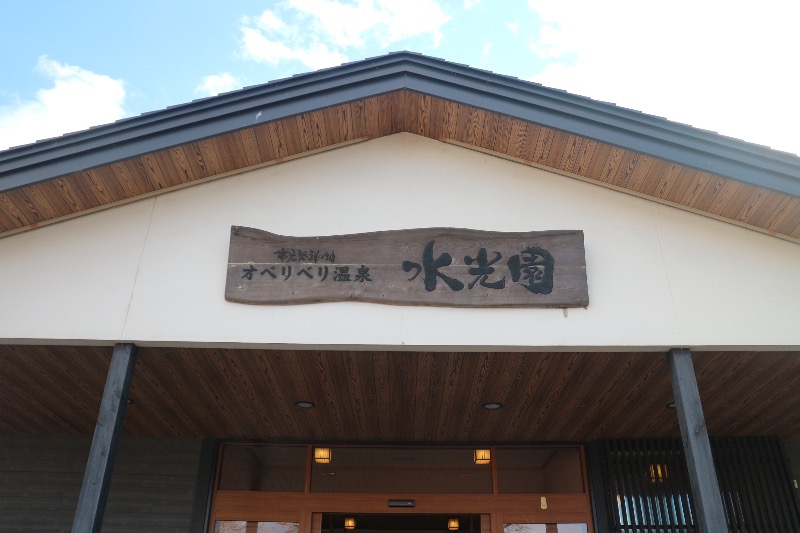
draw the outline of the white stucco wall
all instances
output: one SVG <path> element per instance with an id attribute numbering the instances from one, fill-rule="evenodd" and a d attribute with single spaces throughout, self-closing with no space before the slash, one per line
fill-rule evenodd
<path id="1" fill-rule="evenodd" d="M 551 173 L 408 134 L 400 134 L 230 177 L 0 239 L 0 342 L 101 342 L 133 341 L 140 344 L 259 345 L 323 347 L 469 349 L 661 349 L 667 347 L 799 348 L 800 342 L 800 246 L 727 224 Z M 585 231 L 590 307 L 582 309 L 466 309 L 392 306 L 349 302 L 277 307 L 235 304 L 223 300 L 230 225 L 250 226 L 286 235 L 325 235 L 407 228 L 446 226 L 505 231 L 580 229 Z"/>

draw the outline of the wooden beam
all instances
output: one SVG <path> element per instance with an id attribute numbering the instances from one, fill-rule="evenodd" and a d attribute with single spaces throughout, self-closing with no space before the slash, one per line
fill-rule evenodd
<path id="1" fill-rule="evenodd" d="M 102 399 L 73 525 L 72 533 L 100 533 L 103 517 L 120 435 L 136 360 L 137 349 L 134 344 L 115 344 Z"/>
<path id="2" fill-rule="evenodd" d="M 677 411 L 694 503 L 695 524 L 702 533 L 726 533 L 728 529 L 706 427 L 690 350 L 686 349 L 671 349 L 667 356 L 670 367 L 674 399 Z"/>

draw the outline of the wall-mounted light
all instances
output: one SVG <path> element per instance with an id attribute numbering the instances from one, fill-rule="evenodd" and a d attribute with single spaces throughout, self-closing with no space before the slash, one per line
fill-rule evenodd
<path id="1" fill-rule="evenodd" d="M 448 530 L 453 531 L 457 531 L 459 528 L 459 519 L 457 518 L 449 518 L 448 521 Z"/>
<path id="2" fill-rule="evenodd" d="M 491 463 L 491 451 L 488 449 L 474 449 L 474 463 L 478 465 L 483 465 Z"/>
<path id="3" fill-rule="evenodd" d="M 663 483 L 668 476 L 667 464 L 650 464 L 648 468 L 651 483 Z"/>
<path id="4" fill-rule="evenodd" d="M 344 528 L 347 529 L 355 529 L 356 524 L 355 519 L 354 517 L 345 517 L 344 520 Z"/>
<path id="5" fill-rule="evenodd" d="M 315 463 L 326 464 L 330 463 L 332 459 L 332 450 L 329 448 L 322 448 L 318 447 L 314 449 L 314 459 Z"/>

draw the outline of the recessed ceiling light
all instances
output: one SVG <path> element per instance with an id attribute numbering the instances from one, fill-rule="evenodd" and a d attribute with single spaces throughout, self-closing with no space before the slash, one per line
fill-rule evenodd
<path id="1" fill-rule="evenodd" d="M 482 405 L 483 408 L 489 410 L 495 410 L 499 409 L 503 407 L 503 404 L 498 402 L 487 402 Z"/>
<path id="2" fill-rule="evenodd" d="M 671 409 L 676 409 L 676 405 L 674 401 L 672 402 L 668 402 L 670 403 L 666 404 L 666 408 Z"/>
<path id="3" fill-rule="evenodd" d="M 314 407 L 315 405 L 314 403 L 307 401 L 298 401 L 294 403 L 294 406 L 301 409 L 310 409 Z"/>

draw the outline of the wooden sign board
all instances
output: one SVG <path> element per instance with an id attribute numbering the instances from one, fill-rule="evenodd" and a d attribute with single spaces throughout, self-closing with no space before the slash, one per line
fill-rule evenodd
<path id="1" fill-rule="evenodd" d="M 587 307 L 589 302 L 582 231 L 553 231 L 510 233 L 447 228 L 435 228 L 389 231 L 322 237 L 290 237 L 250 228 L 232 226 L 225 297 L 227 301 L 251 304 L 293 304 L 334 301 L 356 301 L 392 304 L 467 307 Z"/>

